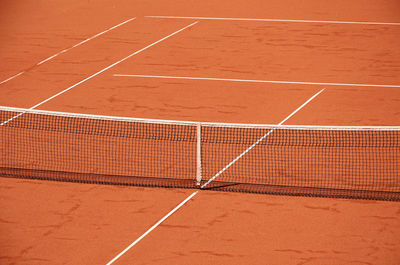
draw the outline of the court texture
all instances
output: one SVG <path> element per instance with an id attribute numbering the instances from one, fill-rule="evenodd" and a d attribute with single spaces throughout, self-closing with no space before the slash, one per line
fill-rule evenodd
<path id="1" fill-rule="evenodd" d="M 396 0 L 321 1 L 317 0 L 233 0 L 229 1 L 161 0 L 10 1 L 2 0 L 0 7 L 0 264 L 225 264 L 312 265 L 317 264 L 400 265 L 400 2 Z"/>

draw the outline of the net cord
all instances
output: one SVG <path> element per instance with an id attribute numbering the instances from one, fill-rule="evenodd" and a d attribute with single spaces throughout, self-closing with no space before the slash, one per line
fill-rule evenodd
<path id="1" fill-rule="evenodd" d="M 149 123 L 169 125 L 179 125 L 196 126 L 201 123 L 201 127 L 237 128 L 258 129 L 285 129 L 308 130 L 327 130 L 350 131 L 361 131 L 365 130 L 382 131 L 400 131 L 400 126 L 346 126 L 314 125 L 298 125 L 268 124 L 254 124 L 232 123 L 199 122 L 187 121 L 153 119 L 137 118 L 113 116 L 97 115 L 76 113 L 62 112 L 19 108 L 0 106 L 0 111 L 15 112 L 19 114 L 0 124 L 0 126 L 7 123 L 20 116 L 27 113 L 41 115 L 87 119 L 98 120 L 120 121 L 123 122 Z"/>
<path id="2" fill-rule="evenodd" d="M 199 186 L 201 185 L 202 175 L 202 170 L 201 151 L 201 123 L 198 123 L 197 126 L 196 145 L 196 164 L 197 162 L 196 169 L 196 185 Z"/>

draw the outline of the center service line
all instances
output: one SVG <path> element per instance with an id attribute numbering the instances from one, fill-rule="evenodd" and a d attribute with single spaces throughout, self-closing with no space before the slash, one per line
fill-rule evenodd
<path id="1" fill-rule="evenodd" d="M 242 153 L 234 159 L 226 166 L 222 169 L 205 183 L 200 187 L 203 189 L 210 183 L 235 163 L 242 157 L 256 146 L 267 137 L 276 129 L 274 128 L 269 131 L 263 136 L 256 141 L 256 142 L 249 147 Z M 279 123 L 278 126 L 283 124 L 284 123 L 299 111 L 304 107 L 316 97 L 324 91 L 326 89 L 321 90 L 315 94 L 299 107 L 288 116 Z"/>
<path id="2" fill-rule="evenodd" d="M 126 248 L 122 251 L 110 261 L 105 265 L 111 265 L 134 246 L 138 243 L 151 232 L 156 228 L 169 217 L 196 195 L 197 195 L 199 191 L 195 191 L 190 195 L 176 207 L 168 213 L 150 228 Z M 207 185 L 238 160 L 244 155 L 248 152 L 256 145 L 272 132 L 270 131 L 264 136 L 240 155 L 240 156 L 235 159 L 223 169 L 200 188 L 204 188 Z M 325 90 L 323 89 L 315 94 L 299 107 L 279 123 L 279 126 L 285 122 L 289 119 L 299 111 L 316 97 Z"/>
<path id="3" fill-rule="evenodd" d="M 180 208 L 187 202 L 196 195 L 199 191 L 195 191 L 197 192 L 194 192 L 183 201 L 181 203 L 168 213 L 155 224 L 137 239 L 131 244 L 116 256 L 109 262 L 108 261 L 107 265 L 111 265 L 113 263 L 124 254 L 128 251 L 145 237 L 152 231 L 157 227 L 170 216 L 174 213 Z"/>

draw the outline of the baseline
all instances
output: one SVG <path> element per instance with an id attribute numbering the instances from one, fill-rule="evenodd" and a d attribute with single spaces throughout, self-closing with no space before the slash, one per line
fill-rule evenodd
<path id="1" fill-rule="evenodd" d="M 176 19 L 185 19 L 208 20 L 214 20 L 237 21 L 248 21 L 271 22 L 280 22 L 303 23 L 313 23 L 336 24 L 348 24 L 371 25 L 385 25 L 400 26 L 400 23 L 394 22 L 380 22 L 358 21 L 337 21 L 331 20 L 304 20 L 288 19 L 284 19 L 254 18 L 232 18 L 210 17 L 197 17 L 175 16 L 146 16 L 144 17 L 153 18 Z"/>

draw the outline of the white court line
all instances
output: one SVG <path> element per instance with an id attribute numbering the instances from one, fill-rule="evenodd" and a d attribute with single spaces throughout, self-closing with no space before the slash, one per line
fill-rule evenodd
<path id="1" fill-rule="evenodd" d="M 182 28 L 151 44 L 133 53 L 118 61 L 103 69 L 88 77 L 77 83 L 58 93 L 35 105 L 28 109 L 29 110 L 27 111 L 32 110 L 45 103 L 64 93 L 81 84 L 102 73 L 107 70 L 124 61 L 155 45 L 169 38 L 194 25 L 198 23 L 198 21 L 195 22 L 190 24 Z M 1 126 L 24 114 L 26 112 L 24 112 L 15 116 L 4 122 L 0 125 Z"/>
<path id="2" fill-rule="evenodd" d="M 204 184 L 200 187 L 203 189 L 204 188 L 215 179 L 225 171 L 242 157 L 251 150 L 268 136 L 276 129 L 272 129 L 265 134 L 265 135 L 260 138 L 253 144 L 242 153 L 234 159 L 226 166 L 222 169 L 215 175 L 211 178 Z M 321 90 L 315 94 L 299 107 L 288 116 L 277 125 L 281 125 L 289 119 L 305 106 L 321 93 L 325 90 L 323 89 Z"/>
<path id="3" fill-rule="evenodd" d="M 6 83 L 7 82 L 19 76 L 19 75 L 23 75 L 21 74 L 25 73 L 25 71 L 23 71 L 7 79 L 0 82 L 0 84 Z"/>
<path id="4" fill-rule="evenodd" d="M 110 265 L 113 263 L 124 254 L 128 251 L 158 226 L 181 207 L 198 193 L 198 190 L 189 196 L 176 207 L 168 213 L 161 219 L 131 244 L 116 256 L 109 262 L 105 265 Z M 256 145 L 271 133 L 274 130 L 272 130 L 261 138 L 254 144 L 233 161 L 216 175 L 201 187 L 202 189 L 229 167 L 238 160 L 249 151 Z M 317 96 L 325 90 L 323 89 L 315 94 L 283 120 L 278 124 L 281 125 L 290 118 L 294 115 Z"/>
<path id="5" fill-rule="evenodd" d="M 70 48 L 65 49 L 56 54 L 55 54 L 44 60 L 36 64 L 39 65 L 40 65 L 45 62 L 52 59 L 57 56 L 68 51 L 85 43 L 110 31 L 127 23 L 137 18 L 135 17 L 134 17 L 123 22 L 108 29 L 84 40 L 74 45 Z"/>
<path id="6" fill-rule="evenodd" d="M 118 61 L 103 69 L 92 75 L 77 83 L 73 85 L 53 96 L 41 102 L 30 108 L 31 109 L 33 109 L 41 105 L 58 96 L 83 83 L 98 75 L 107 70 L 124 61 L 155 45 L 163 41 L 192 26 L 198 23 L 198 21 L 192 23 L 177 31 L 145 47 L 133 53 Z"/>
<path id="7" fill-rule="evenodd" d="M 61 54 L 66 52 L 87 42 L 108 32 L 129 22 L 137 18 L 134 18 L 136 17 L 129 19 L 119 24 L 105 30 L 99 33 L 80 42 L 69 48 L 63 50 L 43 60 L 36 64 L 36 66 L 38 66 L 56 57 Z M 24 71 L 21 72 L 7 79 L 0 82 L 0 84 L 6 83 L 7 82 L 11 80 L 24 73 L 26 72 Z"/>
<path id="8" fill-rule="evenodd" d="M 155 18 L 178 19 L 185 19 L 208 20 L 216 20 L 239 21 L 249 21 L 272 22 L 282 22 L 305 23 L 314 23 L 337 24 L 350 24 L 373 25 L 387 25 L 400 26 L 400 23 L 394 22 L 379 22 L 357 21 L 345 21 L 323 20 L 307 20 L 285 19 L 276 19 L 260 18 L 262 19 L 254 18 L 232 18 L 210 17 L 197 17 L 175 16 L 144 16 L 150 18 Z"/>
<path id="9" fill-rule="evenodd" d="M 396 88 L 400 88 L 400 85 L 394 85 L 372 84 L 368 84 L 346 83 L 335 83 L 313 82 L 291 81 L 262 80 L 242 79 L 221 78 L 199 77 L 194 77 L 172 76 L 145 75 L 115 74 L 113 76 L 124 77 L 129 77 L 152 78 L 175 79 L 197 80 L 220 81 L 239 82 L 262 83 L 290 84 L 312 85 L 335 86 L 349 86 L 372 87 L 381 87 Z"/>
<path id="10" fill-rule="evenodd" d="M 128 251 L 145 237 L 152 231 L 157 227 L 180 208 L 188 201 L 195 196 L 198 192 L 197 190 L 196 192 L 194 192 L 183 201 L 181 203 L 168 213 L 155 224 L 150 228 L 143 234 L 131 244 L 116 256 L 110 261 L 106 264 L 108 265 L 110 265 L 113 263 L 118 259 L 124 254 Z"/>

